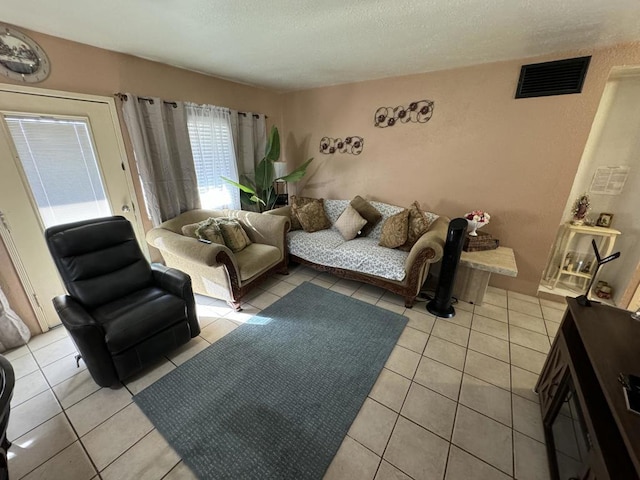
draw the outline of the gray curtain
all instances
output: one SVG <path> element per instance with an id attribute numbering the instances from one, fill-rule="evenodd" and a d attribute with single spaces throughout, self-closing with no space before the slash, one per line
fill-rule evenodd
<path id="1" fill-rule="evenodd" d="M 231 124 L 239 176 L 245 174 L 252 178 L 254 177 L 256 165 L 261 161 L 264 156 L 267 139 L 266 126 L 266 118 L 264 114 L 254 114 L 250 112 L 245 112 L 241 113 L 237 111 L 231 110 Z"/>
<path id="2" fill-rule="evenodd" d="M 185 107 L 182 102 L 166 103 L 159 98 L 140 98 L 126 93 L 126 100 L 121 101 L 124 119 L 133 145 L 137 166 L 140 174 L 145 201 L 150 218 L 155 226 L 186 211 L 200 208 L 200 202 L 196 176 L 187 126 Z"/>

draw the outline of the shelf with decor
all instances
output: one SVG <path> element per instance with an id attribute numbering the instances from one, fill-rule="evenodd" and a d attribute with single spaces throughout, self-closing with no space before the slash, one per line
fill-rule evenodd
<path id="1" fill-rule="evenodd" d="M 569 222 L 563 225 L 563 229 L 553 258 L 557 259 L 557 266 L 558 270 L 553 279 L 552 288 L 556 288 L 563 276 L 574 277 L 582 280 L 582 288 L 584 289 L 593 276 L 595 271 L 596 264 L 595 257 L 584 253 L 578 252 L 572 249 L 577 241 L 583 236 L 588 236 L 599 238 L 598 244 L 598 248 L 603 258 L 611 254 L 617 237 L 621 232 L 612 228 L 580 225 L 574 225 Z"/>

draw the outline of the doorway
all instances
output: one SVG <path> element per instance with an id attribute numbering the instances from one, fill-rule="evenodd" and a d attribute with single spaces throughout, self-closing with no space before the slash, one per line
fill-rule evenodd
<path id="1" fill-rule="evenodd" d="M 41 328 L 45 331 L 60 323 L 51 301 L 53 297 L 65 293 L 65 289 L 47 249 L 43 234 L 45 229 L 54 225 L 113 215 L 121 215 L 131 222 L 139 242 L 145 250 L 143 232 L 113 100 L 107 97 L 85 96 L 0 85 L 0 220 L 0 234 L 8 249 Z"/>

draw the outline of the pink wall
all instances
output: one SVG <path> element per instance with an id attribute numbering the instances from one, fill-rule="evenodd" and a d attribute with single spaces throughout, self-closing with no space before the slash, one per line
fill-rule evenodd
<path id="1" fill-rule="evenodd" d="M 495 63 L 453 70 L 313 89 L 285 94 L 283 103 L 284 149 L 287 161 L 297 165 L 309 157 L 315 157 L 308 174 L 296 187 L 304 195 L 348 199 L 360 194 L 372 199 L 405 206 L 418 199 L 423 208 L 455 218 L 473 209 L 484 209 L 492 215 L 491 224 L 484 229 L 515 251 L 519 272 L 516 279 L 493 275 L 491 284 L 534 295 L 553 240 L 610 70 L 614 66 L 640 64 L 640 44 L 629 44 L 590 52 L 572 52 L 541 58 Z M 586 55 L 593 56 L 582 94 L 514 100 L 521 64 Z M 435 101 L 434 117 L 426 124 L 408 123 L 382 129 L 373 126 L 374 113 L 378 107 L 404 105 L 422 98 Z M 319 142 L 323 136 L 343 138 L 350 135 L 364 136 L 364 151 L 358 156 L 344 154 L 324 155 L 319 153 Z"/>
<path id="2" fill-rule="evenodd" d="M 34 32 L 24 31 L 41 45 L 48 55 L 52 65 L 50 77 L 33 87 L 97 95 L 110 96 L 117 92 L 128 92 L 144 96 L 155 96 L 170 100 L 179 100 L 218 105 L 244 111 L 260 112 L 269 116 L 270 121 L 277 124 L 281 116 L 280 97 L 276 93 L 263 89 L 240 84 L 146 60 L 97 48 Z M 25 321 L 35 334 L 41 331 L 10 260 L 4 243 L 0 240 L 0 285 L 6 293 L 12 307 Z M 139 204 L 143 204 L 134 158 L 124 127 L 124 137 Z M 146 229 L 151 225 L 146 221 Z"/>

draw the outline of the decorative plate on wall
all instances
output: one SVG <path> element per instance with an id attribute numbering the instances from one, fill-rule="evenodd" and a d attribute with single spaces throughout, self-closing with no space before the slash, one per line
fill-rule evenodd
<path id="1" fill-rule="evenodd" d="M 50 63 L 48 58 L 43 49 L 32 39 L 26 35 L 6 25 L 0 25 L 0 73 L 6 77 L 16 81 L 32 83 L 40 82 L 46 79 L 50 71 Z"/>

